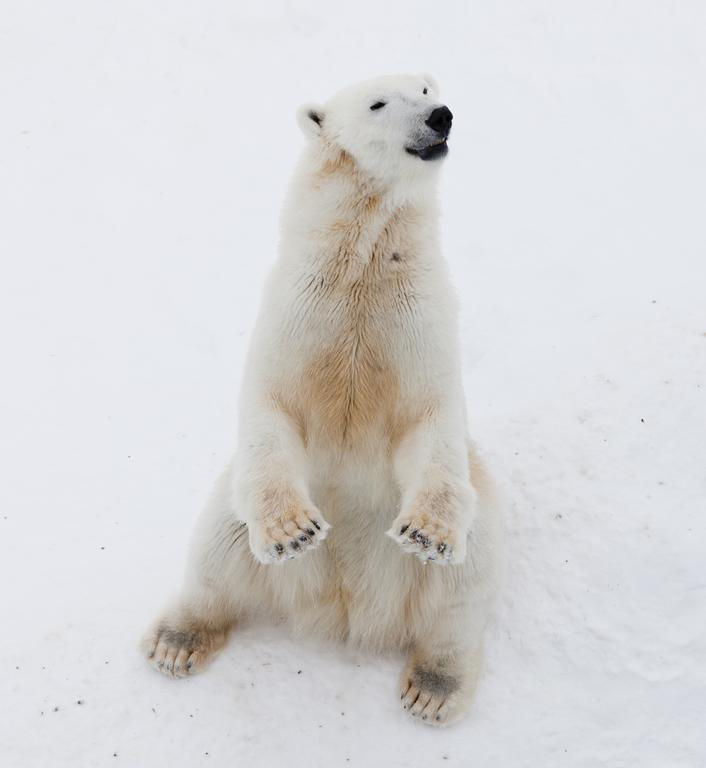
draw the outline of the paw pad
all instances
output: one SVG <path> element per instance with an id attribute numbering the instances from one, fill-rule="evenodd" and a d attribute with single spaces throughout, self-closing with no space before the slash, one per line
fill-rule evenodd
<path id="1" fill-rule="evenodd" d="M 447 564 L 455 561 L 455 550 L 459 537 L 452 527 L 439 522 L 426 515 L 418 515 L 403 521 L 397 520 L 388 534 L 404 551 L 415 555 L 425 563 L 429 561 L 435 561 L 440 564 Z"/>
<path id="2" fill-rule="evenodd" d="M 316 509 L 304 509 L 296 505 L 271 512 L 259 524 L 249 524 L 251 549 L 256 558 L 262 563 L 280 563 L 301 555 L 316 547 L 325 539 L 329 526 Z"/>

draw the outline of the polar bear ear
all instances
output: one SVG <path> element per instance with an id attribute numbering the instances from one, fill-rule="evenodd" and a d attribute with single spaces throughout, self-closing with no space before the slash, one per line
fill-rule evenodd
<path id="1" fill-rule="evenodd" d="M 297 120 L 300 127 L 305 135 L 310 138 L 315 138 L 321 135 L 324 116 L 324 111 L 323 107 L 317 104 L 309 103 L 301 106 L 297 112 Z"/>
<path id="2" fill-rule="evenodd" d="M 437 96 L 439 93 L 439 87 L 437 82 L 435 78 L 431 75 L 427 73 L 423 73 L 419 75 L 430 87 L 435 93 Z"/>

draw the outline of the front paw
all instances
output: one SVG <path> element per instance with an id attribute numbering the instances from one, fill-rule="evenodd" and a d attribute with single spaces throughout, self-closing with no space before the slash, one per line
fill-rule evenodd
<path id="1" fill-rule="evenodd" d="M 425 563 L 433 561 L 441 565 L 462 563 L 466 557 L 468 532 L 475 516 L 476 506 L 476 495 L 473 486 L 456 483 L 445 483 L 434 488 L 429 488 L 417 493 L 409 506 L 405 505 L 387 533 L 404 551 L 415 555 Z"/>
<path id="2" fill-rule="evenodd" d="M 444 565 L 462 563 L 466 555 L 466 544 L 467 530 L 457 525 L 441 522 L 423 513 L 400 514 L 395 520 L 391 528 L 387 533 L 404 551 L 415 555 L 425 563 L 431 561 Z"/>
<path id="3" fill-rule="evenodd" d="M 302 504 L 295 500 L 288 500 L 284 502 L 280 501 L 276 504 L 263 510 L 256 521 L 248 524 L 250 547 L 256 559 L 262 563 L 266 564 L 283 562 L 299 556 L 318 546 L 325 538 L 330 527 L 321 514 L 313 505 Z"/>

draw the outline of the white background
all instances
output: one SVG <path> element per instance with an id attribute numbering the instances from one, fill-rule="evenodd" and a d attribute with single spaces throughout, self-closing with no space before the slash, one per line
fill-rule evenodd
<path id="1" fill-rule="evenodd" d="M 475 766 L 695 768 L 706 763 L 705 523 L 706 462 L 706 6 L 700 2 L 332 2 L 3 1 L 0 6 L 0 618 L 0 762 L 4 768 L 83 766 Z M 233 445 L 239 379 L 264 277 L 275 258 L 282 193 L 302 142 L 293 114 L 299 102 L 324 99 L 347 82 L 398 71 L 434 73 L 456 118 L 442 185 L 443 241 L 462 303 L 462 344 L 471 427 L 509 492 L 507 582 L 489 638 L 488 666 L 469 719 L 443 732 L 408 721 L 395 696 L 400 660 L 293 643 L 280 629 L 243 628 L 205 675 L 177 683 L 159 676 L 142 661 L 135 647 L 145 625 L 178 586 L 191 527 Z"/>

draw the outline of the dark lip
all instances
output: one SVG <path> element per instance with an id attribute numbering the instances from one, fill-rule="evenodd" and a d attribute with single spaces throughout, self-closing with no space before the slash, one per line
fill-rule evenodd
<path id="1" fill-rule="evenodd" d="M 448 146 L 447 141 L 445 138 L 443 141 L 423 148 L 414 148 L 406 147 L 405 151 L 409 154 L 416 156 L 425 161 L 437 159 L 445 156 L 448 152 Z"/>

